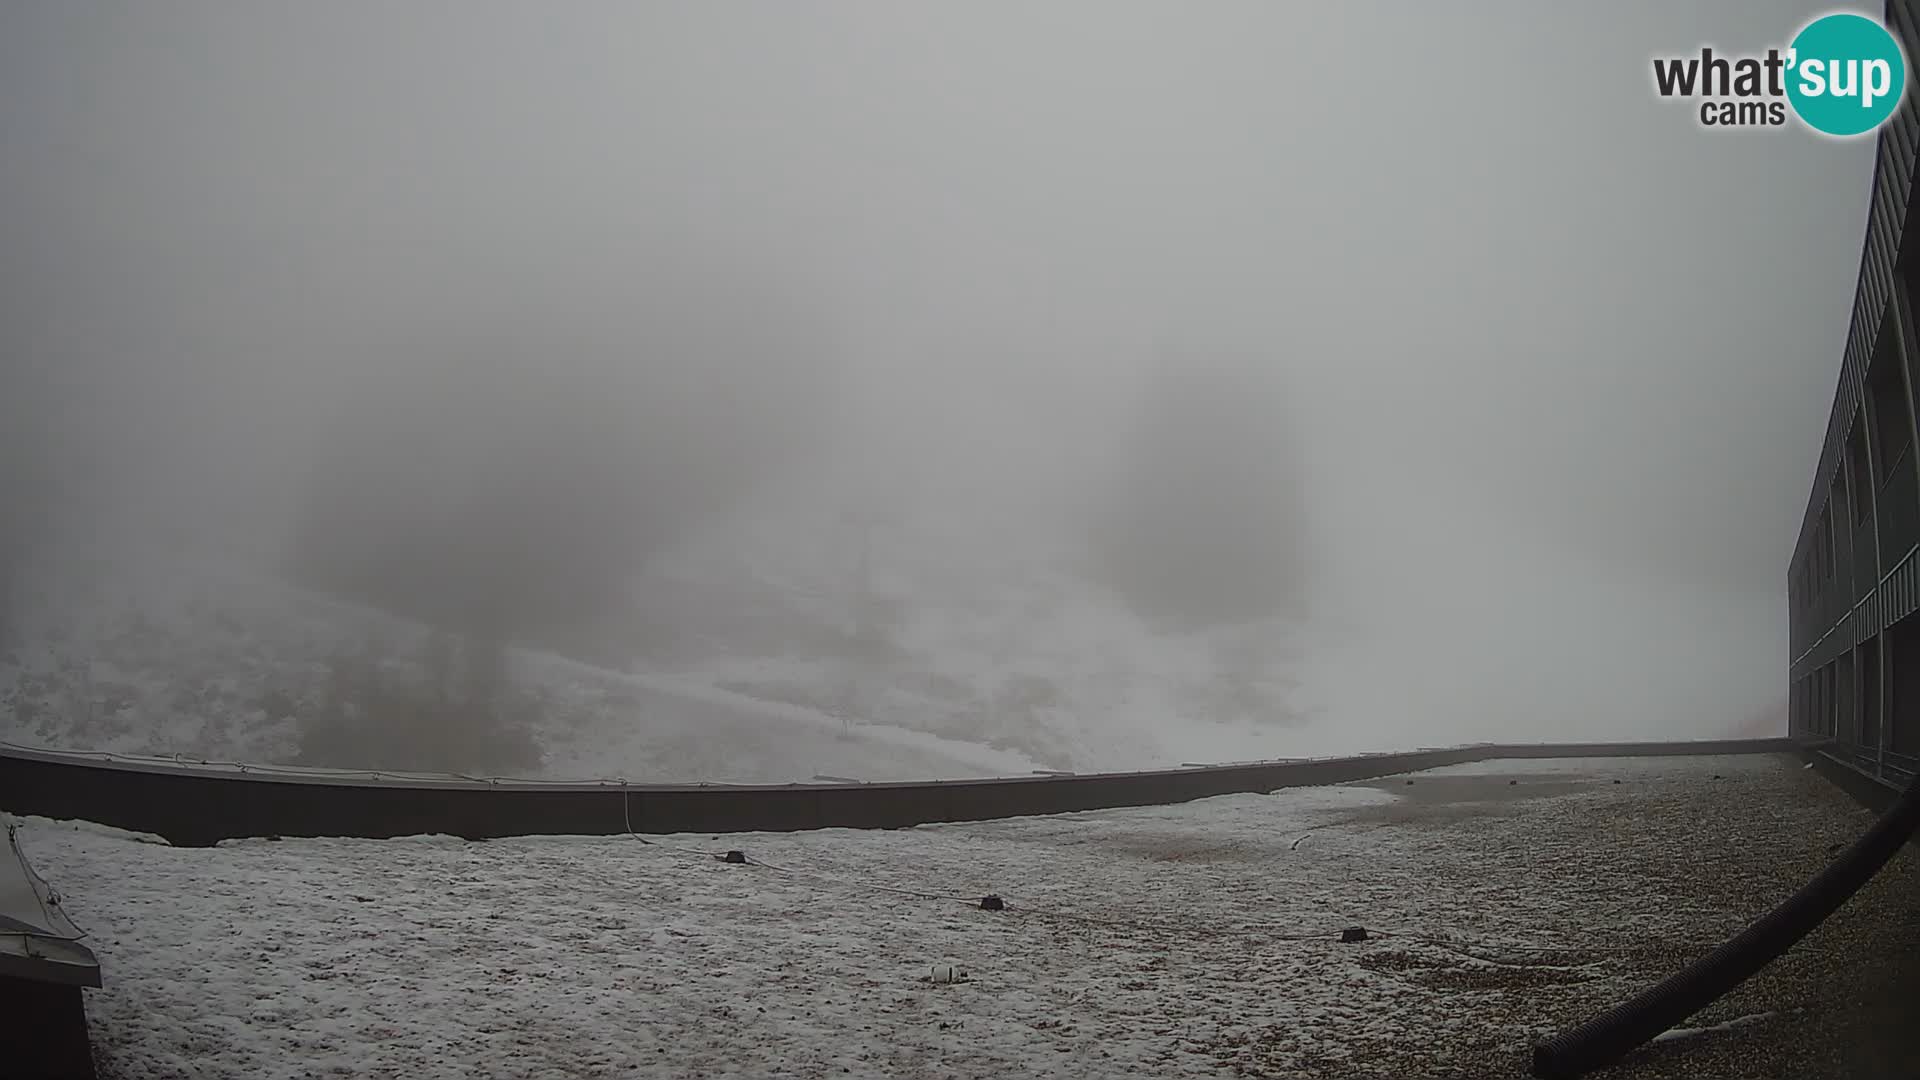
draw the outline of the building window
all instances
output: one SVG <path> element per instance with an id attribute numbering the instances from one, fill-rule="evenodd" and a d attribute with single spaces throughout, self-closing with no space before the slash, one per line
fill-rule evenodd
<path id="1" fill-rule="evenodd" d="M 1822 669 L 1822 700 L 1821 704 L 1822 734 L 1829 738 L 1838 737 L 1837 664 L 1831 662 Z"/>
<path id="2" fill-rule="evenodd" d="M 1837 500 L 1830 498 L 1828 504 L 1824 506 L 1817 520 L 1815 540 L 1815 553 L 1816 579 L 1823 586 L 1834 577 L 1835 562 L 1832 557 L 1833 539 L 1832 513 Z M 1839 506 L 1844 507 L 1844 502 L 1838 502 Z"/>
<path id="3" fill-rule="evenodd" d="M 1846 470 L 1848 487 L 1852 501 L 1853 523 L 1863 524 L 1868 520 L 1872 503 L 1868 478 L 1866 444 L 1859 424 L 1855 424 L 1846 441 Z"/>
<path id="4" fill-rule="evenodd" d="M 1808 571 L 1813 593 L 1816 597 L 1821 593 L 1825 578 L 1825 572 L 1822 548 L 1825 533 L 1827 529 L 1825 507 L 1816 517 L 1808 555 Z"/>
<path id="5" fill-rule="evenodd" d="M 1897 355 L 1888 336 L 1877 351 L 1868 376 L 1869 420 L 1873 430 L 1878 480 L 1883 484 L 1891 476 L 1912 443 L 1912 424 Z"/>
<path id="6" fill-rule="evenodd" d="M 1877 637 L 1858 647 L 1856 652 L 1859 681 L 1859 744 L 1863 750 L 1877 751 L 1881 741 L 1880 718 L 1879 641 Z"/>
<path id="7" fill-rule="evenodd" d="M 1889 682 L 1886 714 L 1888 719 L 1887 744 L 1890 751 L 1905 755 L 1920 755 L 1920 616 L 1910 616 L 1888 631 L 1889 659 Z"/>
<path id="8" fill-rule="evenodd" d="M 1857 746 L 1860 736 L 1856 671 L 1854 653 L 1848 652 L 1835 661 L 1835 683 L 1837 737 L 1843 742 Z"/>
<path id="9" fill-rule="evenodd" d="M 1847 505 L 1872 505 L 1858 492 L 1853 493 L 1853 503 L 1847 502 L 1847 492 L 1841 489 L 1841 483 L 1837 478 L 1834 482 L 1834 553 L 1834 579 L 1847 589 L 1861 578 L 1873 578 L 1872 567 L 1866 567 L 1866 574 L 1859 573 L 1860 553 L 1860 542 L 1867 542 L 1866 557 L 1872 560 L 1872 529 L 1863 521 L 1857 526 L 1847 515 Z"/>

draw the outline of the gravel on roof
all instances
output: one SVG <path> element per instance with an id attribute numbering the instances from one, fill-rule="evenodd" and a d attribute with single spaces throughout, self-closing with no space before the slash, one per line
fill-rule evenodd
<path id="1" fill-rule="evenodd" d="M 182 850 L 97 827 L 28 820 L 21 839 L 100 955 L 107 986 L 87 999 L 105 1077 L 870 1075 L 1494 1077 L 1523 1075 L 1531 1042 L 1589 1017 L 1703 954 L 1797 888 L 1871 820 L 1865 810 L 1786 756 L 1482 763 L 1359 784 L 1212 799 L 1183 805 L 894 830 L 690 837 L 246 841 Z M 1617 1072 L 1632 1077 L 1808 1076 L 1833 1063 L 1833 1018 L 1885 1026 L 1885 988 L 1910 984 L 1917 874 L 1911 852 L 1792 955 L 1689 1025 L 1767 1014 L 1762 1020 L 1663 1043 Z M 756 861 L 733 866 L 710 855 L 731 847 Z M 1007 911 L 980 911 L 978 897 L 1002 895 Z M 1367 927 L 1367 941 L 1340 943 L 1348 926 Z"/>

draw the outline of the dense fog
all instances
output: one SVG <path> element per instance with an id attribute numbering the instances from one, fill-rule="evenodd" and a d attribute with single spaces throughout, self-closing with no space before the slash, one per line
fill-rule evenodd
<path id="1" fill-rule="evenodd" d="M 1267 749 L 1425 745 L 1459 739 L 1712 735 L 1746 729 L 1785 695 L 1785 576 L 1848 328 L 1873 148 L 1788 134 L 1712 136 L 1649 91 L 1652 52 L 1775 44 L 1806 14 L 1791 3 L 1616 7 L 1077 3 L 1050 5 L 11 4 L 0 15 L 0 562 L 13 671 L 54 687 L 45 626 L 75 601 L 46 582 L 214 565 L 385 613 L 495 651 L 512 643 L 611 668 L 829 659 L 863 686 L 959 682 L 959 609 L 993 641 L 945 699 L 988 702 L 989 720 L 922 723 L 896 700 L 884 722 L 1077 764 L 1097 760 L 1003 730 L 1069 711 L 1098 732 L 1098 679 L 1022 667 L 1067 624 L 1091 626 L 1058 668 L 1134 680 L 1178 646 L 1262 686 L 1321 680 L 1314 708 L 1248 691 L 1230 707 L 1277 716 Z M 325 679 L 369 685 L 385 644 L 352 630 Z M 1153 724 L 1166 755 L 1218 702 L 1169 708 Z M 135 741 L 145 712 L 56 686 Z M 1219 645 L 1213 627 L 1289 626 L 1285 658 L 1250 631 Z M 55 690 L 46 691 L 29 735 L 62 745 Z M 832 716 L 879 721 L 866 690 L 837 698 Z M 67 630 L 60 664 L 103 662 Z M 1320 648 L 1345 651 L 1336 677 L 1309 662 Z M 1254 752 L 1194 738 L 1193 755 Z M 540 724 L 537 693 L 513 713 Z"/>

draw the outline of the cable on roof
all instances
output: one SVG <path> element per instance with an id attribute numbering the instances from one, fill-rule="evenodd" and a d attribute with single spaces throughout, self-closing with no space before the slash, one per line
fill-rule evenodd
<path id="1" fill-rule="evenodd" d="M 1811 932 L 1867 883 L 1920 828 L 1920 783 L 1910 783 L 1903 794 L 1864 834 L 1805 885 L 1742 932 L 1682 970 L 1584 1024 L 1539 1043 L 1533 1049 L 1531 1073 L 1542 1080 L 1569 1080 L 1613 1063 L 1732 990 Z"/>

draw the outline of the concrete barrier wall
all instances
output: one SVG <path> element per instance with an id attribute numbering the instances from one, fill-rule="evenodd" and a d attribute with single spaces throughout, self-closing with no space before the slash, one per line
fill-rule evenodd
<path id="1" fill-rule="evenodd" d="M 1800 745 L 1789 738 L 1706 742 L 1483 745 L 1331 759 L 1197 767 L 1146 772 L 901 783 L 770 785 L 660 785 L 503 781 L 448 777 L 383 777 L 367 774 L 105 759 L 100 755 L 0 747 L 0 810 L 59 819 L 79 819 L 164 837 L 176 845 L 201 846 L 240 837 L 453 835 L 472 839 L 557 834 L 776 832 L 835 827 L 885 828 L 1185 802 L 1213 796 L 1339 783 L 1486 759 L 1791 752 Z"/>

